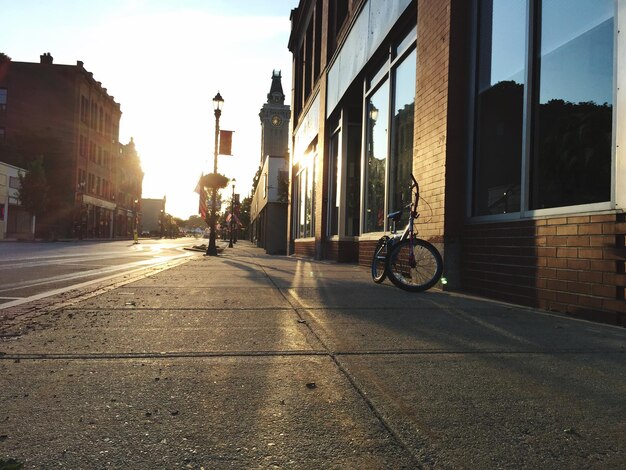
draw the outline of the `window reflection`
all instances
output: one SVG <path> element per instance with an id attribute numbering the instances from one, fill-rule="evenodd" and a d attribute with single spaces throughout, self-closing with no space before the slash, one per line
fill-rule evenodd
<path id="1" fill-rule="evenodd" d="M 365 209 L 365 232 L 384 231 L 385 213 L 384 215 L 385 177 L 388 142 L 387 138 L 389 115 L 388 105 L 389 93 L 389 84 L 387 80 L 369 99 L 367 107 L 368 112 L 367 119 L 367 153 Z"/>
<path id="2" fill-rule="evenodd" d="M 415 92 L 416 72 L 416 53 L 414 49 L 402 62 L 395 71 L 395 84 L 394 113 L 392 121 L 392 151 L 390 160 L 389 179 L 389 212 L 397 211 L 410 203 L 410 178 L 412 167 Z M 405 211 L 401 226 L 408 222 L 408 211 Z"/>
<path id="3" fill-rule="evenodd" d="M 612 127 L 614 80 L 615 0 L 538 0 L 531 2 L 536 8 L 530 9 L 530 0 L 479 0 L 475 146 L 474 150 L 472 215 L 499 214 L 524 210 L 570 206 L 611 201 Z M 521 189 L 528 193 L 527 205 L 522 208 Z M 519 21 L 532 11 L 537 16 L 529 21 Z M 526 45 L 533 46 L 527 58 Z M 531 83 L 526 83 L 526 77 L 531 77 Z"/>
<path id="4" fill-rule="evenodd" d="M 526 22 L 520 19 L 526 19 L 527 1 L 513 0 L 489 0 L 480 2 L 480 35 L 478 55 L 478 80 L 476 146 L 474 172 L 474 215 L 481 215 L 516 212 L 520 209 L 523 109 L 526 68 L 525 63 Z"/>
<path id="5" fill-rule="evenodd" d="M 313 155 L 305 158 L 301 161 L 302 167 L 295 179 L 294 192 L 297 196 L 296 208 L 298 213 L 297 217 L 296 238 L 310 237 L 314 235 L 314 167 L 315 159 Z"/>
<path id="6" fill-rule="evenodd" d="M 543 0 L 541 8 L 541 27 L 538 63 L 539 89 L 535 103 L 532 172 L 531 208 L 536 209 L 610 201 L 611 171 L 613 71 L 614 0 L 569 0 L 565 3 L 561 0 Z"/>

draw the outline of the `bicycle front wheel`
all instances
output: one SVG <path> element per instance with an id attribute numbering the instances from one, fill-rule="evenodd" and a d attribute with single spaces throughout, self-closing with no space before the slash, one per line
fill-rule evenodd
<path id="1" fill-rule="evenodd" d="M 434 246 L 425 240 L 414 238 L 411 240 L 407 239 L 395 245 L 387 256 L 386 273 L 393 284 L 402 289 L 413 292 L 420 292 L 431 288 L 438 282 L 442 275 L 443 267 L 443 262 L 440 254 Z"/>
<path id="2" fill-rule="evenodd" d="M 375 283 L 382 283 L 386 277 L 386 271 L 385 273 L 386 263 L 386 259 L 388 246 L 389 236 L 384 236 L 379 239 L 375 248 L 371 266 L 371 270 L 372 278 Z"/>

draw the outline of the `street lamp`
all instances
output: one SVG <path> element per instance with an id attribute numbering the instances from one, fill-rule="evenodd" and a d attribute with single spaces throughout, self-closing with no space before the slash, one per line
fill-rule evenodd
<path id="1" fill-rule="evenodd" d="M 230 229 L 230 238 L 228 247 L 233 249 L 233 227 L 235 222 L 234 217 L 234 204 L 235 186 L 236 180 L 234 177 L 232 180 L 232 189 L 231 208 Z"/>
<path id="2" fill-rule="evenodd" d="M 217 256 L 216 237 L 216 206 L 217 188 L 213 186 L 212 190 L 211 207 L 210 230 L 209 243 L 205 255 L 210 256 Z M 216 121 L 215 128 L 214 155 L 214 166 L 213 173 L 217 175 L 218 149 L 219 127 L 219 120 L 221 115 L 221 111 L 224 101 L 218 90 L 218 92 L 213 99 L 214 112 Z"/>

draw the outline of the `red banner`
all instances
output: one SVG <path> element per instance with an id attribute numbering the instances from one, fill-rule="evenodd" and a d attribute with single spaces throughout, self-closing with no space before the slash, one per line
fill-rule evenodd
<path id="1" fill-rule="evenodd" d="M 219 152 L 217 152 L 221 155 L 232 155 L 232 137 L 233 131 L 224 130 L 220 130 L 219 134 Z"/>

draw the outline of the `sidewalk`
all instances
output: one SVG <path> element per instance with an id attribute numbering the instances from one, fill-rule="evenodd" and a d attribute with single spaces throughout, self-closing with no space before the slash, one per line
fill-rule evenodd
<path id="1" fill-rule="evenodd" d="M 268 256 L 244 240 L 218 257 L 196 256 L 189 262 L 34 319 L 0 337 L 0 462 L 13 458 L 29 468 L 114 469 L 203 469 L 294 468 L 302 469 L 493 468 L 626 468 L 626 329 L 573 320 L 536 311 L 435 291 L 412 295 L 388 284 L 374 285 L 367 270 L 355 265 Z"/>

